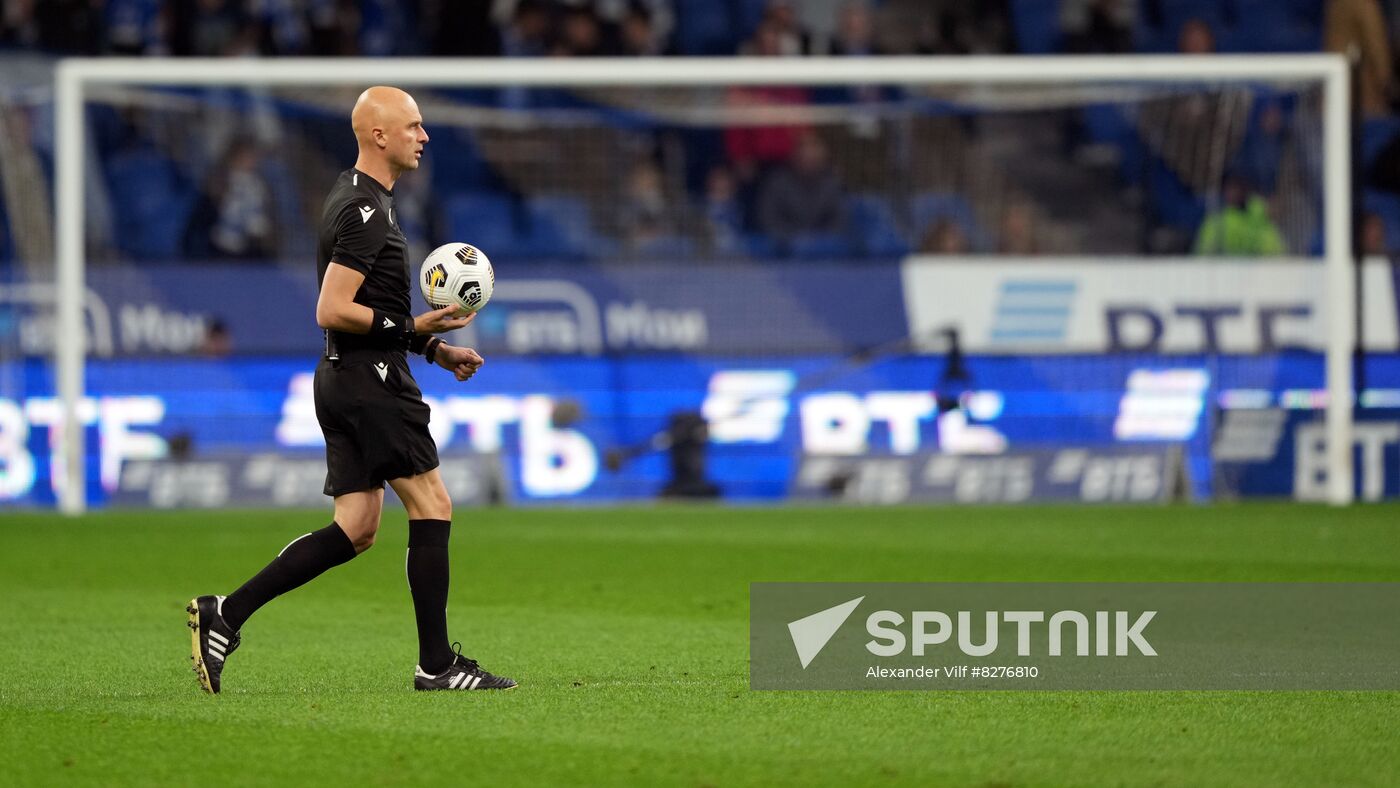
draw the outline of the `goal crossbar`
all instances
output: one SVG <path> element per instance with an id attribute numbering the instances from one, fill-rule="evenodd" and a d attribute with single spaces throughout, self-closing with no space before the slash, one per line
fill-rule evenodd
<path id="1" fill-rule="evenodd" d="M 363 58 L 217 59 L 70 58 L 59 62 L 55 72 L 56 164 L 55 210 L 57 291 L 63 293 L 81 292 L 85 282 L 83 105 L 89 86 L 120 84 L 163 86 L 303 86 L 393 84 L 417 86 L 539 86 L 566 87 L 866 84 L 949 84 L 1150 83 L 1305 82 L 1321 85 L 1323 94 L 1323 185 L 1325 258 L 1329 323 L 1326 341 L 1328 501 L 1339 506 L 1352 501 L 1352 362 L 1355 298 L 1351 261 L 1351 171 L 1350 76 L 1345 58 L 1335 54 L 1293 54 L 1285 55 L 1137 56 L 1010 56 L 849 58 L 604 58 L 583 60 L 442 58 L 372 59 Z M 86 350 L 81 299 L 59 298 L 56 305 L 57 324 L 67 330 L 55 347 L 58 393 L 63 408 L 61 511 L 73 515 L 85 510 L 84 436 L 77 407 L 83 394 Z"/>

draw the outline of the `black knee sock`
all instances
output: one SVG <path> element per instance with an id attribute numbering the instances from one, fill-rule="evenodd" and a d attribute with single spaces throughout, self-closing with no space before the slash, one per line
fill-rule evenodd
<path id="1" fill-rule="evenodd" d="M 299 587 L 331 568 L 347 562 L 356 556 L 354 544 L 336 522 L 332 522 L 329 526 L 298 538 L 286 546 L 273 561 L 224 600 L 221 613 L 226 623 L 236 631 L 259 608 L 277 596 Z"/>
<path id="2" fill-rule="evenodd" d="M 436 674 L 447 668 L 454 657 L 448 639 L 446 613 L 449 583 L 449 551 L 450 522 L 445 520 L 410 520 L 406 571 L 414 607 L 419 639 L 419 668 L 430 674 Z"/>

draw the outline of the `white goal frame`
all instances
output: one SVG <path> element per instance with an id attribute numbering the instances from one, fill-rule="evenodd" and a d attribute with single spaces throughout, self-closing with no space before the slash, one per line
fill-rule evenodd
<path id="1" fill-rule="evenodd" d="M 552 86 L 557 87 L 754 85 L 777 84 L 1035 84 L 1104 81 L 1169 82 L 1311 81 L 1323 86 L 1323 188 L 1327 297 L 1329 324 L 1326 346 L 1328 467 L 1328 501 L 1341 506 L 1353 498 L 1352 439 L 1352 355 L 1355 326 L 1355 301 L 1351 241 L 1350 79 L 1346 60 L 1335 53 L 1257 56 L 921 57 L 767 59 L 763 58 L 549 59 L 195 59 L 77 58 L 60 61 L 55 73 L 57 293 L 81 293 L 85 283 L 84 192 L 85 97 L 90 86 L 120 84 L 175 86 L 304 86 L 392 84 L 408 86 Z M 64 338 L 55 344 L 58 390 L 63 412 L 61 512 L 74 515 L 85 511 L 84 433 L 77 414 L 83 394 L 86 350 L 81 298 L 59 297 L 55 314 Z"/>

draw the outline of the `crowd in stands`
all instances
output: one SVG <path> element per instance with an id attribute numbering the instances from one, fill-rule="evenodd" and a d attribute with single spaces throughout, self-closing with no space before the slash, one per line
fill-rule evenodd
<path id="1" fill-rule="evenodd" d="M 760 22 L 779 29 L 781 55 L 948 54 L 1015 51 L 1008 0 L 972 3 L 955 0 L 884 0 L 880 2 L 848 2 L 841 0 L 364 0 L 10 0 L 0 21 L 0 46 L 38 50 L 55 54 L 213 56 L 563 56 L 724 55 L 743 54 Z"/>
<path id="2" fill-rule="evenodd" d="M 458 56 L 565 57 L 674 55 L 831 56 L 1175 52 L 1185 56 L 1217 52 L 1336 51 L 1354 58 L 1358 76 L 1357 102 L 1365 122 L 1365 247 L 1380 252 L 1400 243 L 1400 175 L 1387 177 L 1389 166 L 1400 161 L 1395 35 L 1400 29 L 1400 0 L 677 0 L 7 0 L 0 22 L 0 51 L 71 55 L 214 56 Z M 966 195 L 915 195 L 936 209 L 909 208 L 902 223 L 889 221 L 890 206 L 863 199 L 832 150 L 831 138 L 808 126 L 745 126 L 724 131 L 719 152 L 681 182 L 646 150 L 617 172 L 616 202 L 602 228 L 619 252 L 660 253 L 682 250 L 714 254 L 885 253 L 920 251 L 932 254 L 1074 252 L 1045 240 L 1046 195 L 1019 191 L 1000 201 L 994 215 L 973 216 Z M 1161 225 L 1182 228 L 1176 241 L 1148 242 L 1141 251 L 1252 255 L 1316 252 L 1316 238 L 1287 238 L 1278 224 L 1295 103 L 1285 100 L 1258 99 L 1229 144 L 1224 170 L 1201 166 L 1194 158 L 1219 147 L 1221 107 L 1230 103 L 1187 96 L 1145 105 L 1136 121 L 1087 114 L 1070 135 L 1072 145 L 1111 143 L 1136 164 L 1123 166 L 1125 185 L 1147 192 Z M 218 164 L 187 177 L 196 182 L 174 253 L 188 257 L 261 260 L 285 251 L 287 234 L 261 142 L 241 136 L 228 142 Z M 729 106 L 805 104 L 824 100 L 803 87 L 749 88 L 730 89 Z M 440 178 L 437 195 L 418 184 L 404 214 L 427 226 L 439 221 L 432 206 L 451 202 Z M 881 101 L 881 87 L 847 90 L 841 102 Z M 500 210 L 491 195 L 472 193 L 477 210 Z M 873 229 L 850 241 L 854 224 Z"/>

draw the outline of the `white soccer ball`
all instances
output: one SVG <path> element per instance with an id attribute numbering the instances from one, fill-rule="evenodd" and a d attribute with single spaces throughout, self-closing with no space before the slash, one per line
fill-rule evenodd
<path id="1" fill-rule="evenodd" d="M 442 308 L 453 305 L 458 307 L 458 315 L 476 312 L 487 304 L 494 292 L 494 270 L 487 256 L 474 246 L 463 243 L 448 243 L 433 250 L 423 262 L 420 273 L 420 285 L 425 301 L 433 308 Z"/>

